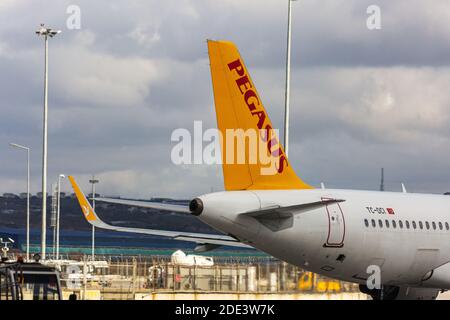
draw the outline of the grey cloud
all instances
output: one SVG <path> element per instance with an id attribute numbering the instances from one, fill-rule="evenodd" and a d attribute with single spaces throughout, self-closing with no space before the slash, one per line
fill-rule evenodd
<path id="1" fill-rule="evenodd" d="M 264 1 L 196 1 L 78 1 L 82 11 L 82 30 L 65 30 L 66 8 L 72 1 L 43 1 L 19 1 L 0 7 L 0 81 L 1 85 L 0 98 L 0 192 L 19 192 L 24 190 L 24 156 L 7 145 L 12 141 L 32 146 L 33 193 L 40 190 L 40 172 L 43 51 L 42 42 L 33 32 L 40 22 L 63 29 L 63 34 L 51 40 L 50 80 L 49 177 L 55 177 L 62 172 L 76 175 L 84 187 L 91 173 L 99 174 L 101 180 L 100 193 L 146 197 L 151 194 L 186 198 L 222 188 L 221 168 L 205 166 L 175 166 L 170 161 L 170 134 L 176 127 L 192 128 L 193 120 L 204 120 L 204 128 L 216 126 L 205 38 L 230 39 L 238 44 L 275 126 L 280 128 L 282 123 L 286 18 L 286 5 L 277 0 Z M 444 192 L 450 189 L 449 176 L 449 92 L 450 36 L 448 3 L 444 0 L 426 4 L 421 1 L 377 1 L 382 10 L 383 30 L 370 32 L 365 26 L 369 1 L 305 0 L 294 4 L 292 103 L 290 162 L 305 180 L 316 185 L 323 181 L 332 187 L 378 188 L 379 167 L 384 166 L 393 190 L 404 180 L 412 191 Z"/>
<path id="2" fill-rule="evenodd" d="M 287 5 L 275 0 L 265 1 L 263 6 L 259 1 L 213 1 L 166 0 L 163 5 L 158 1 L 116 2 L 84 0 L 77 2 L 82 11 L 82 28 L 96 34 L 95 50 L 112 55 L 137 56 L 149 58 L 168 58 L 180 61 L 195 61 L 205 56 L 206 51 L 204 43 L 206 38 L 225 38 L 235 41 L 253 64 L 282 68 L 285 48 Z M 404 1 L 379 0 L 375 2 L 366 0 L 325 0 L 320 2 L 305 0 L 293 4 L 293 54 L 296 66 L 371 65 L 380 66 L 403 65 L 417 65 L 440 66 L 449 64 L 450 38 L 448 2 L 444 0 L 437 0 L 431 5 L 420 0 Z M 65 30 L 66 9 L 70 1 L 51 2 L 51 10 L 47 10 L 50 0 L 30 3 L 24 3 L 7 11 L 5 22 L 10 22 L 0 33 L 5 38 L 13 38 L 16 49 L 38 47 L 38 43 L 29 41 L 34 37 L 31 31 L 40 20 L 46 19 L 64 29 L 65 42 L 77 36 L 75 31 Z M 366 29 L 367 7 L 373 4 L 380 5 L 382 16 L 382 28 L 379 32 Z M 20 32 L 13 28 L 20 24 Z"/>

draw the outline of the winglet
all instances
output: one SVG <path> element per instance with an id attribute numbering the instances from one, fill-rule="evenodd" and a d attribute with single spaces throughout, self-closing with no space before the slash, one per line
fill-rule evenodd
<path id="1" fill-rule="evenodd" d="M 90 224 L 95 225 L 95 221 L 101 221 L 97 216 L 89 202 L 87 200 L 85 196 L 77 184 L 73 176 L 68 176 L 68 178 L 71 184 L 77 198 L 80 206 L 85 218 Z"/>

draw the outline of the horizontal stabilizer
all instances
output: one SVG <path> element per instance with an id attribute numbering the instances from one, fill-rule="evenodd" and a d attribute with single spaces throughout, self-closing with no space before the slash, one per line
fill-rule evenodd
<path id="1" fill-rule="evenodd" d="M 269 207 L 256 211 L 241 213 L 244 215 L 250 216 L 256 219 L 271 230 L 274 231 L 278 231 L 292 227 L 293 223 L 293 217 L 294 215 L 309 211 L 335 203 L 343 202 L 346 200 L 338 199 L 326 199 L 319 201 L 282 207 L 282 206 L 277 205 Z"/>

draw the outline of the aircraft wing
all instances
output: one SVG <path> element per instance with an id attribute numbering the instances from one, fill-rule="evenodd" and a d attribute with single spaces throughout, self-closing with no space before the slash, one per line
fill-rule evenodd
<path id="1" fill-rule="evenodd" d="M 219 235 L 173 231 L 149 229 L 121 227 L 108 224 L 102 221 L 97 215 L 72 176 L 68 177 L 72 185 L 82 211 L 87 221 L 92 225 L 96 227 L 111 230 L 122 232 L 136 233 L 160 236 L 168 237 L 177 240 L 194 242 L 200 245 L 199 249 L 196 251 L 207 250 L 220 246 L 232 246 L 237 247 L 252 248 L 252 247 L 243 243 L 232 237 L 224 235 Z M 120 202 L 123 204 L 130 204 L 128 203 Z"/>
<path id="2" fill-rule="evenodd" d="M 159 210 L 163 210 L 167 211 L 185 213 L 190 213 L 188 206 L 186 206 L 171 204 L 162 203 L 147 201 L 127 200 L 123 199 L 107 198 L 99 197 L 101 198 L 95 198 L 96 201 L 105 202 L 109 203 L 120 204 L 138 207 L 150 208 Z"/>

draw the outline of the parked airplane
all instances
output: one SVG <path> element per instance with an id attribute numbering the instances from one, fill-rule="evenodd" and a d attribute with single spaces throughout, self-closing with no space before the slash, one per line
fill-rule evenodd
<path id="1" fill-rule="evenodd" d="M 244 165 L 224 162 L 223 167 L 225 191 L 202 195 L 192 200 L 188 207 L 148 202 L 101 198 L 100 201 L 190 213 L 225 235 L 216 235 L 129 228 L 112 226 L 101 221 L 88 202 L 73 178 L 69 177 L 87 220 L 96 227 L 120 231 L 158 235 L 199 243 L 199 250 L 209 250 L 221 245 L 247 247 L 251 246 L 304 269 L 333 278 L 360 284 L 361 291 L 370 295 L 375 299 L 435 299 L 440 290 L 450 289 L 450 197 L 441 195 L 324 189 L 315 189 L 305 183 L 295 174 L 276 136 L 272 131 L 272 125 L 237 48 L 233 43 L 222 41 L 208 41 L 211 71 L 218 127 L 224 136 L 227 129 L 261 129 L 266 132 L 261 137 L 267 144 L 268 152 L 278 157 L 275 174 L 263 174 L 261 163 L 250 163 L 248 152 Z M 377 269 L 381 271 L 380 277 L 381 287 L 369 289 L 367 282 Z M 222 141 L 223 160 L 227 155 Z"/>

